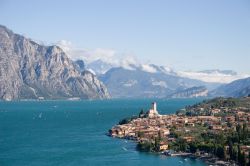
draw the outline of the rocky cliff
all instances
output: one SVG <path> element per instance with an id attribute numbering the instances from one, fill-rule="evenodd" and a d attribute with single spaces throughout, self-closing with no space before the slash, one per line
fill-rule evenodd
<path id="1" fill-rule="evenodd" d="M 80 71 L 76 69 L 76 65 L 69 59 L 62 49 L 57 46 L 44 46 L 22 36 L 14 33 L 10 30 L 3 26 L 0 26 L 0 99 L 6 100 L 21 99 L 60 99 L 75 98 L 88 99 L 92 98 L 97 99 L 108 98 L 109 94 L 104 84 L 100 81 L 91 73 L 87 71 Z"/>
<path id="2" fill-rule="evenodd" d="M 204 97 L 208 96 L 208 92 L 207 88 L 203 86 L 198 86 L 200 87 L 195 87 L 184 89 L 186 90 L 179 91 L 170 95 L 169 97 L 172 98 L 189 98 L 200 97 Z"/>

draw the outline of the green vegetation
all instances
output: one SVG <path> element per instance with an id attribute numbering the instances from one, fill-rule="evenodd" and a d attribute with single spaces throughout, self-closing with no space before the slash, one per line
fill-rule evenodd
<path id="1" fill-rule="evenodd" d="M 210 111 L 213 109 L 224 109 L 231 108 L 229 109 L 240 108 L 238 107 L 244 108 L 245 111 L 250 112 L 250 99 L 248 98 L 226 98 L 218 97 L 220 98 L 216 98 L 209 100 L 204 100 L 203 102 L 196 104 L 192 106 L 186 106 L 185 109 L 181 110 L 179 110 L 175 113 L 178 115 L 195 116 L 201 115 L 206 116 L 210 116 L 214 114 Z M 221 113 L 216 115 L 219 116 L 228 115 L 229 113 L 224 114 Z"/>
<path id="2" fill-rule="evenodd" d="M 137 149 L 141 151 L 148 152 L 159 152 L 160 150 L 160 141 L 162 141 L 162 138 L 159 136 L 155 137 L 154 139 L 146 141 L 139 142 L 137 145 Z"/>
<path id="3" fill-rule="evenodd" d="M 215 124 L 223 129 L 215 130 L 212 129 L 213 124 L 205 123 L 201 125 L 195 125 L 195 127 L 185 127 L 192 132 L 183 132 L 183 130 L 172 128 L 171 129 L 172 136 L 176 137 L 176 141 L 170 144 L 171 148 L 177 151 L 185 151 L 194 153 L 201 152 L 205 152 L 216 156 L 222 159 L 227 160 L 235 160 L 238 164 L 243 166 L 250 165 L 250 154 L 249 150 L 250 142 L 250 128 L 249 124 L 250 116 L 250 98 L 217 98 L 210 100 L 206 100 L 201 103 L 192 106 L 188 106 L 183 110 L 178 111 L 176 115 L 189 117 L 200 116 L 214 116 L 222 119 Z M 196 140 L 188 142 L 182 139 L 187 136 L 194 137 Z M 227 120 L 226 117 L 230 116 L 235 120 Z M 212 111 L 216 109 L 220 111 L 215 113 Z"/>
<path id="4" fill-rule="evenodd" d="M 143 110 L 144 109 L 142 109 L 139 114 L 139 118 L 142 118 L 146 116 L 146 115 Z"/>
<path id="5" fill-rule="evenodd" d="M 240 147 L 244 145 L 250 145 L 250 133 L 246 127 L 240 125 L 237 126 L 237 131 L 233 132 L 235 131 L 224 133 L 220 132 L 216 133 L 210 132 L 202 132 L 202 131 L 194 133 L 194 132 L 190 133 L 189 136 L 193 136 L 195 137 L 195 141 L 188 142 L 183 139 L 184 136 L 186 136 L 184 133 L 178 132 L 173 129 L 172 132 L 176 139 L 176 141 L 170 144 L 170 148 L 176 151 L 182 151 L 194 153 L 202 151 L 207 153 L 212 154 L 222 159 L 228 160 L 232 160 L 236 161 L 241 165 L 246 165 L 248 156 L 241 152 Z M 250 162 L 247 163 L 250 164 Z"/>
<path id="6" fill-rule="evenodd" d="M 139 118 L 136 116 L 131 116 L 133 117 L 128 117 L 123 119 L 119 121 L 119 125 L 127 124 L 128 123 L 132 121 L 133 120 Z"/>
<path id="7" fill-rule="evenodd" d="M 133 115 L 135 116 L 125 118 L 119 121 L 119 125 L 127 124 L 131 122 L 133 120 L 138 118 L 142 118 L 146 117 L 146 112 L 145 114 L 142 108 L 140 112 L 138 115 L 138 116 Z"/>
<path id="8" fill-rule="evenodd" d="M 139 114 L 130 118 L 126 118 L 120 121 L 119 124 L 128 124 L 123 126 L 119 126 L 110 131 L 114 134 L 112 135 L 122 138 L 132 138 L 138 142 L 137 148 L 141 151 L 152 152 L 159 152 L 167 149 L 168 148 L 177 152 L 184 152 L 196 154 L 198 156 L 205 154 L 212 157 L 216 156 L 222 160 L 226 161 L 230 161 L 229 163 L 235 162 L 242 166 L 250 166 L 250 97 L 245 97 L 243 98 L 217 98 L 209 100 L 205 100 L 202 102 L 192 106 L 188 106 L 183 109 L 176 112 L 176 115 L 164 115 L 149 117 L 147 115 L 142 109 Z"/>

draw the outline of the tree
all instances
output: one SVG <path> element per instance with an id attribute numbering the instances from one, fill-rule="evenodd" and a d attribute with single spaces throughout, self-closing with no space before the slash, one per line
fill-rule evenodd
<path id="1" fill-rule="evenodd" d="M 142 108 L 139 114 L 139 118 L 143 118 L 145 114 Z"/>
<path id="2" fill-rule="evenodd" d="M 231 139 L 229 142 L 229 153 L 230 159 L 233 159 L 233 154 L 234 156 L 233 151 L 233 145 Z"/>
<path id="3" fill-rule="evenodd" d="M 153 151 L 153 147 L 152 143 L 148 141 L 143 141 L 145 142 L 141 142 L 137 144 L 137 148 L 141 151 L 143 151 L 148 152 Z"/>
<path id="4" fill-rule="evenodd" d="M 233 160 L 237 161 L 238 159 L 238 155 L 237 151 L 238 153 L 237 148 L 238 150 L 237 146 L 233 146 L 233 150 L 232 154 L 233 152 L 232 160 Z"/>
<path id="5" fill-rule="evenodd" d="M 245 123 L 244 122 L 243 127 L 242 131 L 243 129 L 242 134 L 242 141 L 245 141 L 247 138 L 248 133 L 247 124 Z"/>
<path id="6" fill-rule="evenodd" d="M 155 151 L 159 151 L 160 147 L 160 138 L 158 137 L 156 137 L 154 141 L 154 149 Z"/>
<path id="7" fill-rule="evenodd" d="M 189 149 L 191 153 L 195 153 L 197 151 L 198 147 L 197 143 L 194 142 L 189 145 Z"/>
<path id="8" fill-rule="evenodd" d="M 218 146 L 216 149 L 216 156 L 218 156 L 218 157 L 223 159 L 224 158 L 225 158 L 224 148 L 222 146 Z"/>
<path id="9" fill-rule="evenodd" d="M 245 154 L 240 152 L 238 157 L 239 157 L 238 161 L 239 165 L 244 166 L 246 166 L 246 158 Z"/>
<path id="10" fill-rule="evenodd" d="M 242 153 L 242 166 L 246 166 L 246 158 L 245 153 Z"/>
<path id="11" fill-rule="evenodd" d="M 185 140 L 181 138 L 178 138 L 176 142 L 178 146 L 179 149 L 178 150 L 182 151 L 186 151 L 187 149 L 187 144 Z"/>
<path id="12" fill-rule="evenodd" d="M 249 151 L 248 162 L 248 166 L 250 166 L 250 153 Z"/>
<path id="13" fill-rule="evenodd" d="M 139 138 L 144 136 L 145 133 L 141 131 L 140 130 L 137 134 L 137 135 Z"/>

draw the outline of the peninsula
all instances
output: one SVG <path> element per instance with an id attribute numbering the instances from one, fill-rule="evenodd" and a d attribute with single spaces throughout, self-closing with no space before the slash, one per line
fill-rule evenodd
<path id="1" fill-rule="evenodd" d="M 141 111 L 138 116 L 123 119 L 116 125 L 109 130 L 109 135 L 113 137 L 133 140 L 137 142 L 137 148 L 141 151 L 152 152 L 172 156 L 178 155 L 202 158 L 210 164 L 233 165 L 249 165 L 250 151 L 250 97 L 245 97 L 243 98 L 217 98 L 201 102 L 192 106 L 187 106 L 183 109 L 176 112 L 176 114 L 168 115 L 160 115 L 157 110 L 156 102 L 153 102 L 151 108 L 146 112 Z"/>

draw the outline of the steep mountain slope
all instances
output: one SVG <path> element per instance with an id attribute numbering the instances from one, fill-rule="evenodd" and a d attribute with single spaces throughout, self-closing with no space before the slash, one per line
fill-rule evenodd
<path id="1" fill-rule="evenodd" d="M 225 85 L 223 85 L 217 88 L 216 90 L 212 91 L 210 95 L 215 96 L 222 96 L 239 97 L 248 96 L 250 93 L 250 77 L 248 78 L 237 80 Z"/>
<path id="2" fill-rule="evenodd" d="M 85 71 L 85 64 L 83 60 L 78 60 L 74 61 L 75 66 L 77 70 L 81 72 Z"/>
<path id="3" fill-rule="evenodd" d="M 35 99 L 42 98 L 49 99 L 72 98 L 78 97 L 83 99 L 94 98 L 105 98 L 109 97 L 106 87 L 91 73 L 87 71 L 81 72 L 75 68 L 75 65 L 58 46 L 46 46 L 40 45 L 29 39 L 17 34 L 15 34 L 4 26 L 0 26 L 0 99 L 6 100 L 21 99 Z"/>
<path id="4" fill-rule="evenodd" d="M 200 97 L 206 97 L 208 95 L 208 91 L 207 88 L 203 87 L 205 86 L 202 86 L 198 87 L 194 87 L 185 89 L 181 91 L 179 91 L 168 96 L 168 97 L 173 98 L 185 98 Z"/>

